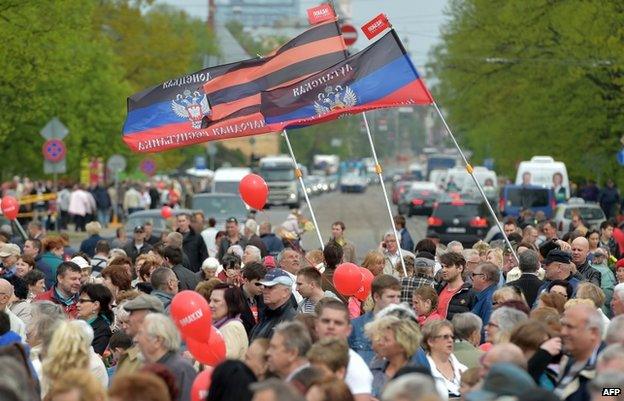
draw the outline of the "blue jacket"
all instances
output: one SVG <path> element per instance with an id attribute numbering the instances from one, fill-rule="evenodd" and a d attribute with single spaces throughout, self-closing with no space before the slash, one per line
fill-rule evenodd
<path id="1" fill-rule="evenodd" d="M 349 347 L 359 354 L 369 366 L 374 356 L 374 352 L 372 349 L 372 344 L 370 339 L 364 334 L 364 326 L 373 320 L 374 316 L 372 312 L 367 312 L 359 317 L 354 319 L 351 321 L 352 327 L 351 333 L 348 339 Z"/>
<path id="2" fill-rule="evenodd" d="M 400 245 L 401 249 L 404 249 L 414 253 L 414 251 L 415 246 L 413 240 L 409 232 L 406 228 L 404 228 L 400 230 L 400 237 L 401 235 Z"/>
<path id="3" fill-rule="evenodd" d="M 94 234 L 96 235 L 92 235 L 84 240 L 82 242 L 80 246 L 80 252 L 84 252 L 85 253 L 92 259 L 95 254 L 95 248 L 97 244 L 97 242 L 104 239 L 98 234 Z"/>
<path id="4" fill-rule="evenodd" d="M 275 257 L 284 249 L 283 241 L 273 233 L 267 234 L 262 234 L 261 239 L 267 249 L 268 255 Z"/>
<path id="5" fill-rule="evenodd" d="M 484 339 L 484 332 L 485 326 L 489 321 L 493 306 L 492 297 L 497 288 L 497 284 L 493 284 L 481 291 L 476 293 L 476 302 L 471 311 L 473 313 L 477 315 L 481 318 L 483 323 L 481 335 Z"/>

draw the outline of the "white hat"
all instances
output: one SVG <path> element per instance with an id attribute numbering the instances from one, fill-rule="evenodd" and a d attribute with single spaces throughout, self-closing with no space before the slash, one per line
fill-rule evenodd
<path id="1" fill-rule="evenodd" d="M 76 256 L 70 260 L 72 262 L 78 265 L 81 269 L 90 268 L 91 268 L 91 266 L 87 261 L 86 259 L 81 256 Z"/>

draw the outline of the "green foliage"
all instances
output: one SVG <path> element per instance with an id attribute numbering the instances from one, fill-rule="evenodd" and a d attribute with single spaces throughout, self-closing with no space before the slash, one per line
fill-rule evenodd
<path id="1" fill-rule="evenodd" d="M 501 2 L 486 0 L 452 0 L 448 8 L 449 21 L 443 30 L 442 43 L 432 52 L 433 60 L 428 69 L 440 80 L 433 93 L 447 112 L 450 124 L 462 140 L 474 151 L 477 162 L 486 157 L 494 157 L 501 174 L 514 175 L 516 163 L 535 155 L 551 155 L 567 164 L 570 175 L 577 178 L 605 178 L 616 173 L 615 152 L 620 148 L 619 139 L 624 132 L 624 120 L 620 111 L 624 105 L 623 89 L 624 85 L 624 3 L 617 0 L 590 2 L 579 0 L 560 2 L 549 0 L 512 0 Z"/>
<path id="2" fill-rule="evenodd" d="M 121 128 L 126 115 L 126 98 L 133 93 L 179 75 L 200 69 L 203 53 L 216 53 L 216 46 L 213 35 L 202 21 L 192 18 L 177 9 L 161 5 L 151 6 L 152 1 L 130 0 L 103 0 L 98 2 L 65 0 L 45 2 L 34 0 L 6 0 L 0 3 L 0 54 L 6 56 L 0 58 L 0 131 L 0 156 L 3 161 L 2 180 L 13 174 L 23 174 L 35 177 L 43 177 L 40 131 L 50 118 L 57 115 L 71 132 L 65 140 L 68 150 L 68 177 L 78 179 L 80 162 L 83 158 L 99 156 L 106 158 L 115 152 L 130 156 L 130 168 L 136 167 L 142 156 L 132 155 L 121 139 Z M 203 148 L 198 147 L 155 156 L 161 168 L 175 168 L 187 157 L 186 153 L 203 152 Z"/>

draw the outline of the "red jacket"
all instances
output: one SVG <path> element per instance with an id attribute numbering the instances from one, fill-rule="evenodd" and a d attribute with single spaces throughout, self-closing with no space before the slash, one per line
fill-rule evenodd
<path id="1" fill-rule="evenodd" d="M 77 310 L 78 294 L 74 295 L 71 299 L 71 303 L 63 302 L 58 296 L 56 289 L 56 285 L 47 291 L 38 295 L 35 299 L 37 301 L 50 301 L 62 307 L 65 313 L 68 317 L 73 319 L 77 318 Z"/>

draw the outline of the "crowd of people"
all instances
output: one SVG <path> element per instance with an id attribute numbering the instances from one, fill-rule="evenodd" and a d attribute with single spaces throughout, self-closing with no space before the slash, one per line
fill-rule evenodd
<path id="1" fill-rule="evenodd" d="M 215 221 L 200 214 L 172 216 L 172 229 L 157 237 L 149 223 L 134 227 L 130 238 L 103 239 L 100 221 L 85 222 L 87 237 L 75 251 L 65 236 L 46 235 L 44 224 L 34 221 L 27 225 L 28 239 L 21 241 L 0 229 L 0 371 L 0 400 L 98 401 L 189 401 L 193 400 L 320 401 L 436 401 L 449 399 L 484 400 L 504 399 L 580 401 L 618 399 L 604 390 L 624 388 L 624 264 L 612 221 L 604 222 L 598 230 L 589 230 L 581 221 L 560 239 L 552 222 L 527 215 L 502 222 L 511 249 L 497 232 L 468 248 L 456 241 L 443 245 L 434 237 L 413 240 L 401 215 L 395 217 L 399 233 L 387 232 L 378 247 L 364 254 L 362 265 L 373 276 L 369 295 L 361 298 L 337 290 L 332 276 L 340 264 L 359 260 L 345 224 L 338 220 L 331 226 L 330 239 L 322 249 L 303 250 L 297 239 L 304 225 L 294 210 L 286 223 L 274 230 L 268 222 L 227 220 L 224 227 L 216 227 Z M 197 291 L 209 304 L 214 328 L 223 336 L 226 359 L 208 367 L 196 361 L 170 315 L 172 300 L 183 290 Z M 195 381 L 205 371 L 211 372 L 209 382 Z"/>

